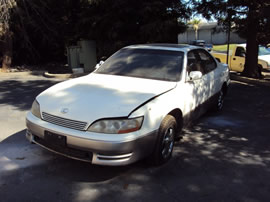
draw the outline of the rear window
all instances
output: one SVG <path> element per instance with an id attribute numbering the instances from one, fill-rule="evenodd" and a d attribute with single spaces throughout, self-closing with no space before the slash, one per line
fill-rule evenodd
<path id="1" fill-rule="evenodd" d="M 99 67 L 95 73 L 115 75 L 135 77 L 151 79 L 170 81 L 176 81 L 180 80 L 183 65 L 183 61 L 184 53 L 179 51 L 158 50 L 146 49 L 140 49 L 124 48 L 117 52 L 109 58 Z"/>

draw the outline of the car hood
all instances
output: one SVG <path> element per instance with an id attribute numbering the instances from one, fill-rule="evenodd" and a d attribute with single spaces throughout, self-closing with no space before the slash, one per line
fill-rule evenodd
<path id="1" fill-rule="evenodd" d="M 66 81 L 55 85 L 41 93 L 37 98 L 40 105 L 41 112 L 45 112 L 57 116 L 69 119 L 88 122 L 91 123 L 97 119 L 115 117 L 126 117 L 137 107 L 152 98 L 172 89 L 176 86 L 176 82 L 171 82 L 154 80 L 137 78 L 120 76 L 108 75 L 92 73 L 86 76 Z M 65 108 L 69 109 L 67 113 L 62 112 Z"/>
<path id="2" fill-rule="evenodd" d="M 269 65 L 270 63 L 270 55 L 262 55 L 257 57 L 261 60 L 262 60 L 266 61 Z"/>

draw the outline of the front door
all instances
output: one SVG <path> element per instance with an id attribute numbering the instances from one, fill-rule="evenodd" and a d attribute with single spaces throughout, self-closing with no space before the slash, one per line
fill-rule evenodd
<path id="1" fill-rule="evenodd" d="M 230 70 L 234 71 L 241 72 L 244 70 L 245 58 L 245 49 L 242 47 L 237 47 L 236 50 L 235 55 L 231 57 L 231 61 Z"/>

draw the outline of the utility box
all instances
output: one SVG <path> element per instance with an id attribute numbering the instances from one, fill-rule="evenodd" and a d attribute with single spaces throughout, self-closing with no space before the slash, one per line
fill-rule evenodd
<path id="1" fill-rule="evenodd" d="M 80 61 L 79 57 L 80 51 L 80 46 L 70 46 L 69 48 L 68 46 L 67 53 L 69 67 L 72 69 L 81 67 L 80 66 Z"/>
<path id="2" fill-rule="evenodd" d="M 96 45 L 95 41 L 86 40 L 82 40 L 77 43 L 79 45 L 75 46 L 72 46 L 68 47 L 68 61 L 69 67 L 73 69 L 78 68 L 83 68 L 84 72 L 91 72 L 94 70 L 97 63 L 96 52 Z"/>

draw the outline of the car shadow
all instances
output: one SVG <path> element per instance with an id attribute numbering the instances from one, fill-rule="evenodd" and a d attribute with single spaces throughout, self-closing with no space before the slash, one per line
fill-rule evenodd
<path id="1" fill-rule="evenodd" d="M 1 142 L 0 143 L 0 159 L 7 159 L 1 163 L 2 171 L 1 176 L 5 178 L 12 178 L 20 173 L 24 173 L 30 165 L 32 171 L 33 171 L 39 176 L 47 177 L 54 176 L 55 178 L 59 177 L 68 180 L 72 181 L 89 182 L 100 182 L 108 180 L 113 178 L 117 176 L 121 173 L 127 172 L 130 168 L 129 166 L 117 167 L 110 167 L 93 165 L 89 163 L 70 159 L 53 153 L 44 149 L 37 145 L 29 143 L 25 136 L 26 129 L 10 136 Z M 14 169 L 4 169 L 9 167 L 8 165 L 13 165 Z M 7 162 L 7 166 L 3 165 Z"/>

